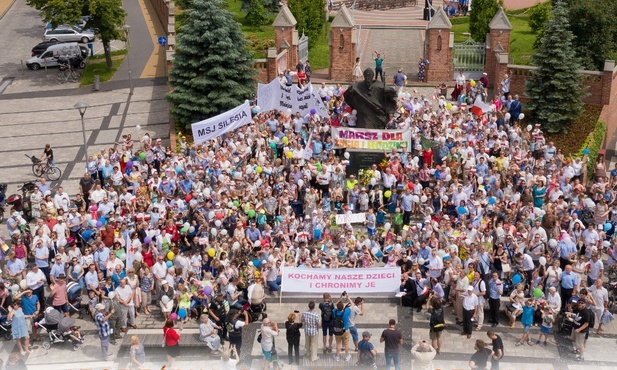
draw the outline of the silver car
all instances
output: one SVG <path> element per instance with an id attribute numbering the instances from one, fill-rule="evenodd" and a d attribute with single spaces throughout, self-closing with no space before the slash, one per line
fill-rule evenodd
<path id="1" fill-rule="evenodd" d="M 82 30 L 77 27 L 60 27 L 53 29 L 46 29 L 42 40 L 49 41 L 72 42 L 79 42 L 86 43 L 91 42 L 95 40 L 95 36 L 93 31 L 88 29 L 86 30 Z"/>

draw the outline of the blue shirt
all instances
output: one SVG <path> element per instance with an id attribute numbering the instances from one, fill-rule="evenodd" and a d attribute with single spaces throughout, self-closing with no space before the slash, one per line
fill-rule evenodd
<path id="1" fill-rule="evenodd" d="M 107 261 L 109 258 L 110 253 L 110 249 L 104 245 L 103 249 L 98 249 L 94 254 L 94 261 L 98 264 L 100 269 L 102 270 L 106 270 L 106 266 L 105 265 Z"/>
<path id="2" fill-rule="evenodd" d="M 503 286 L 501 280 L 498 279 L 497 281 L 490 279 L 489 284 L 489 298 L 492 299 L 500 299 L 501 295 L 503 291 Z"/>
<path id="3" fill-rule="evenodd" d="M 25 315 L 33 315 L 36 310 L 36 306 L 37 302 L 39 302 L 38 296 L 34 294 L 31 295 L 31 297 L 26 297 L 28 296 L 24 294 L 21 298 L 22 308 L 23 306 L 23 311 Z"/>
<path id="4" fill-rule="evenodd" d="M 342 314 L 338 309 L 334 308 L 333 313 L 333 319 L 342 315 L 343 320 L 344 324 L 344 328 L 345 330 L 349 330 L 349 319 L 351 312 L 351 308 L 347 307 L 343 310 Z"/>
<path id="5" fill-rule="evenodd" d="M 575 285 L 576 287 L 578 284 L 578 278 L 576 274 L 572 272 L 568 273 L 564 271 L 560 276 L 562 288 L 567 289 L 573 289 Z"/>
<path id="6" fill-rule="evenodd" d="M 102 320 L 106 317 L 105 313 L 98 311 L 95 315 L 95 320 L 98 330 L 99 337 L 108 337 L 110 334 L 110 326 L 109 321 L 104 321 Z"/>
<path id="7" fill-rule="evenodd" d="M 567 259 L 569 254 L 573 253 L 576 251 L 576 247 L 574 243 L 572 242 L 567 243 L 564 241 L 560 241 L 558 245 L 559 246 L 560 254 L 560 258 Z"/>
<path id="8" fill-rule="evenodd" d="M 46 268 L 49 266 L 47 256 L 49 255 L 49 251 L 47 247 L 44 246 L 40 248 L 35 248 L 35 262 L 38 267 L 41 268 L 41 267 Z"/>
<path id="9" fill-rule="evenodd" d="M 523 307 L 523 311 L 521 319 L 521 323 L 524 325 L 532 325 L 533 323 L 533 318 L 535 310 L 534 306 L 527 306 L 526 303 Z"/>
<path id="10" fill-rule="evenodd" d="M 410 194 L 403 194 L 401 198 L 401 206 L 404 212 L 411 212 L 412 210 L 413 198 L 413 194 L 409 193 Z"/>

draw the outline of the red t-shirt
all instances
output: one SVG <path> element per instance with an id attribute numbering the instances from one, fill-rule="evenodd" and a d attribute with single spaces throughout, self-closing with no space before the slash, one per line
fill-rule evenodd
<path id="1" fill-rule="evenodd" d="M 165 344 L 166 346 L 170 347 L 178 345 L 178 343 L 180 339 L 180 335 L 172 328 L 163 327 L 163 332 L 164 330 Z"/>

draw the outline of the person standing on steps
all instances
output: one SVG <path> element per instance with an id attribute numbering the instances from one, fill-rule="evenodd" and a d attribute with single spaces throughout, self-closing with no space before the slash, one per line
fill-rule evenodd
<path id="1" fill-rule="evenodd" d="M 399 351 L 400 347 L 403 343 L 403 339 L 402 332 L 396 328 L 396 321 L 393 319 L 389 319 L 389 327 L 383 331 L 380 339 L 380 343 L 385 343 L 385 365 L 386 369 L 391 369 L 390 364 L 392 360 L 395 370 L 400 370 L 399 357 Z"/>
<path id="2" fill-rule="evenodd" d="M 338 363 L 342 346 L 345 354 L 345 361 L 349 362 L 351 358 L 351 354 L 349 354 L 350 324 L 349 319 L 352 310 L 343 303 L 343 299 L 348 298 L 346 291 L 337 302 L 336 307 L 332 312 L 333 322 L 332 326 L 336 344 L 336 354 L 332 356 Z"/>
<path id="3" fill-rule="evenodd" d="M 385 52 L 382 57 L 381 55 L 376 49 L 373 53 L 373 58 L 375 61 L 375 73 L 374 80 L 376 81 L 378 77 L 379 76 L 382 82 L 384 81 L 383 68 L 383 62 L 385 58 Z"/>
<path id="4" fill-rule="evenodd" d="M 349 301 L 349 306 L 351 310 L 349 319 L 350 325 L 350 332 L 352 339 L 354 343 L 354 347 L 356 352 L 358 351 L 359 336 L 355 321 L 358 316 L 364 316 L 364 302 L 363 298 L 357 297 L 352 303 L 351 298 L 347 297 Z"/>
<path id="5" fill-rule="evenodd" d="M 313 362 L 319 359 L 317 353 L 318 349 L 319 329 L 322 325 L 322 318 L 320 314 L 315 311 L 315 301 L 310 301 L 308 305 L 309 310 L 302 313 L 301 320 L 305 330 L 305 348 L 307 356 L 310 356 L 310 361 Z"/>
<path id="6" fill-rule="evenodd" d="M 321 319 L 322 325 L 321 325 L 323 336 L 323 353 L 332 353 L 333 331 L 333 315 L 334 305 L 332 302 L 332 296 L 328 293 L 323 293 L 323 302 L 319 304 L 319 308 L 321 312 Z"/>
<path id="7" fill-rule="evenodd" d="M 100 340 L 103 361 L 108 361 L 108 351 L 110 340 L 111 333 L 110 326 L 108 320 L 115 312 L 113 309 L 107 314 L 105 312 L 105 305 L 99 302 L 95 307 L 96 311 L 95 318 L 95 322 L 97 326 L 98 331 L 98 335 Z"/>

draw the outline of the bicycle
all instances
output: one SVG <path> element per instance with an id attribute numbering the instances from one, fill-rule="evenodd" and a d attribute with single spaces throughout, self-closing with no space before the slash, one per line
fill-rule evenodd
<path id="1" fill-rule="evenodd" d="M 81 73 L 71 68 L 66 68 L 68 69 L 60 70 L 58 73 L 56 77 L 58 83 L 75 82 L 76 82 L 80 81 L 81 77 Z"/>
<path id="2" fill-rule="evenodd" d="M 32 170 L 33 174 L 37 177 L 42 177 L 45 175 L 46 178 L 51 181 L 57 181 L 61 176 L 61 170 L 56 166 L 52 164 L 47 161 L 43 162 L 38 158 L 34 156 L 29 156 L 25 154 L 26 157 L 30 158 L 32 165 Z"/>

